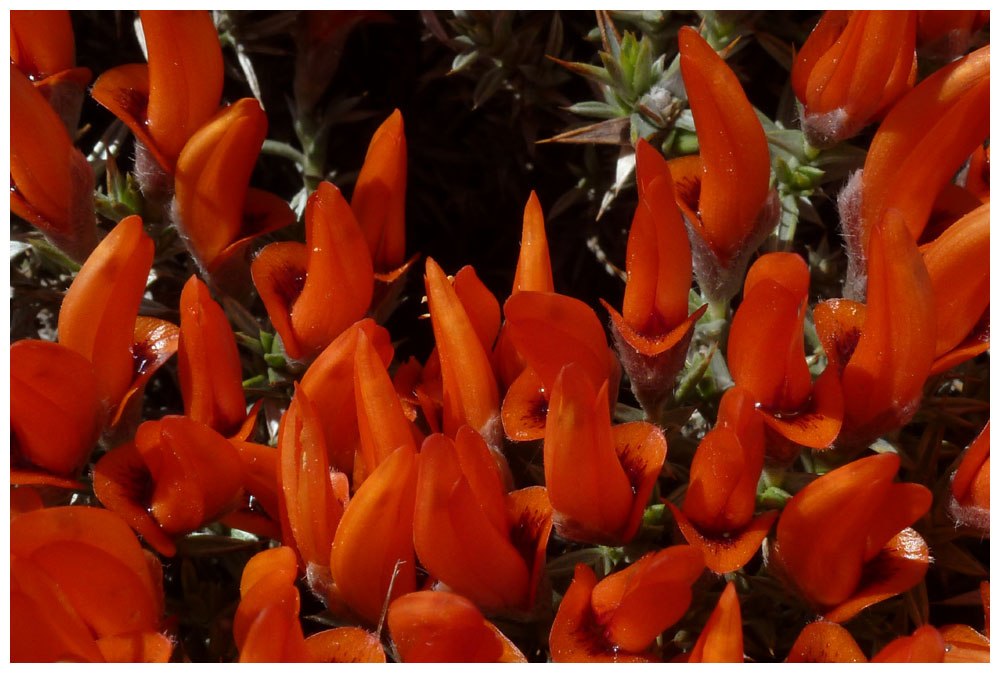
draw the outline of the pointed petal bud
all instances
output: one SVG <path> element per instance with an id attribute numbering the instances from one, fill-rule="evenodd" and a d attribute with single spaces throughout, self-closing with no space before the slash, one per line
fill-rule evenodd
<path id="1" fill-rule="evenodd" d="M 860 219 L 863 224 L 861 250 L 865 250 L 872 228 L 892 209 L 898 209 L 912 237 L 917 238 L 925 227 L 934 200 L 943 186 L 989 134 L 989 49 L 988 45 L 928 76 L 896 104 L 879 127 L 872 141 L 866 160 L 863 175 Z"/>
<path id="2" fill-rule="evenodd" d="M 738 598 L 733 582 L 728 582 L 716 607 L 711 614 L 688 658 L 688 663 L 742 663 L 744 659 L 743 645 L 742 622 Z"/>
<path id="3" fill-rule="evenodd" d="M 698 220 L 688 223 L 713 252 L 724 267 L 729 267 L 750 248 L 756 248 L 762 238 L 758 218 L 767 198 L 770 169 L 769 151 L 763 129 L 735 75 L 723 60 L 693 28 L 684 26 L 678 34 L 681 69 L 695 123 L 698 128 L 702 168 Z"/>
<path id="4" fill-rule="evenodd" d="M 848 441 L 864 443 L 908 421 L 919 405 L 923 387 L 933 361 L 935 345 L 935 314 L 932 285 L 922 258 L 898 213 L 891 212 L 874 229 L 869 252 L 867 305 L 860 337 L 842 376 L 845 405 L 843 434 Z"/>
<path id="5" fill-rule="evenodd" d="M 434 335 L 440 357 L 444 396 L 444 432 L 453 437 L 461 425 L 469 425 L 485 437 L 490 446 L 499 446 L 499 396 L 496 382 L 488 356 L 464 306 L 442 270 L 432 258 L 427 258 L 425 282 Z"/>
<path id="6" fill-rule="evenodd" d="M 254 237 L 285 226 L 294 220 L 294 214 L 281 199 L 264 200 L 258 192 L 248 189 L 249 179 L 267 132 L 267 119 L 258 102 L 252 98 L 244 98 L 224 108 L 199 128 L 183 147 L 176 166 L 174 207 L 177 221 L 196 260 L 209 272 L 216 270 Z"/>
<path id="7" fill-rule="evenodd" d="M 791 79 L 797 96 L 804 106 L 803 128 L 810 143 L 817 147 L 825 147 L 854 136 L 864 125 L 882 115 L 892 104 L 912 87 L 916 74 L 916 55 L 914 49 L 916 25 L 916 12 L 871 11 L 859 10 L 854 12 L 830 11 L 825 14 L 804 45 L 796 60 Z"/>
<path id="8" fill-rule="evenodd" d="M 322 426 L 331 468 L 348 475 L 354 474 L 355 451 L 360 447 L 358 421 L 358 413 L 354 388 L 354 371 L 356 358 L 358 334 L 363 330 L 385 366 L 388 366 L 394 355 L 388 332 L 368 317 L 356 323 L 342 333 L 316 358 L 306 371 L 300 384 L 305 393 L 316 407 Z"/>
<path id="9" fill-rule="evenodd" d="M 67 130 L 57 113 L 26 77 L 12 63 L 10 72 L 11 206 L 12 211 L 38 228 L 57 246 L 78 262 L 85 260 L 97 242 L 93 205 L 94 173 L 83 155 L 74 146 Z"/>
<path id="10" fill-rule="evenodd" d="M 79 353 L 91 361 L 97 375 L 103 403 L 110 410 L 118 404 L 128 389 L 134 375 L 132 347 L 136 319 L 154 254 L 153 242 L 143 230 L 142 220 L 136 215 L 122 220 L 105 238 L 83 265 L 67 292 L 61 307 L 58 321 L 59 343 Z"/>
<path id="11" fill-rule="evenodd" d="M 334 598 L 340 599 L 371 625 L 378 623 L 385 607 L 395 598 L 415 590 L 416 580 L 414 553 L 414 505 L 417 486 L 417 457 L 409 447 L 400 447 L 381 463 L 356 492 L 344 513 L 335 535 L 330 560 L 331 572 L 336 585 Z"/>
<path id="12" fill-rule="evenodd" d="M 180 299 L 181 329 L 178 357 L 178 376 L 185 404 L 185 414 L 192 419 L 208 425 L 226 436 L 231 436 L 246 418 L 246 403 L 242 386 L 242 368 L 234 334 L 222 308 L 211 297 L 208 287 L 197 276 L 192 275 L 183 288 Z"/>
<path id="13" fill-rule="evenodd" d="M 422 565 L 434 576 L 478 605 L 490 609 L 527 609 L 532 571 L 511 541 L 507 513 L 503 507 L 503 491 L 487 447 L 466 446 L 462 460 L 451 439 L 439 434 L 426 438 L 420 453 L 413 541 Z M 486 491 L 480 494 L 474 486 Z"/>
<path id="14" fill-rule="evenodd" d="M 399 266 L 405 261 L 405 198 L 407 175 L 407 149 L 401 112 L 397 109 L 390 116 L 376 131 L 372 138 L 352 196 L 351 205 L 367 241 L 374 267 L 377 271 L 384 272 Z"/>

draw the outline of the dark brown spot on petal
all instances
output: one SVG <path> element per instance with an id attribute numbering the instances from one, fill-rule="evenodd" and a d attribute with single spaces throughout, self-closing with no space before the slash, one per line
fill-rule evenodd
<path id="1" fill-rule="evenodd" d="M 287 307 L 292 307 L 294 303 L 303 291 L 306 278 L 306 270 L 299 267 L 286 264 L 273 272 L 273 286 L 275 291 L 281 298 Z"/>
<path id="2" fill-rule="evenodd" d="M 699 211 L 699 205 L 701 184 L 701 180 L 695 177 L 683 177 L 675 183 L 675 191 L 677 198 L 681 199 L 694 213 Z"/>
<path id="3" fill-rule="evenodd" d="M 539 540 L 539 535 L 545 523 L 545 517 L 542 513 L 531 510 L 526 510 L 521 513 L 518 519 L 511 527 L 509 531 L 509 537 L 512 544 L 524 561 L 529 570 L 534 567 L 536 553 Z"/>
<path id="4" fill-rule="evenodd" d="M 540 390 L 538 397 L 530 401 L 522 418 L 524 426 L 528 427 L 544 429 L 545 427 L 548 408 L 548 402 Z"/>
<path id="5" fill-rule="evenodd" d="M 632 488 L 634 494 L 637 492 L 641 484 L 644 471 L 646 466 L 638 447 L 626 443 L 624 446 L 619 445 L 619 460 Z"/>
<path id="6" fill-rule="evenodd" d="M 156 361 L 156 354 L 153 350 L 152 343 L 145 342 L 133 343 L 131 349 L 133 364 L 133 369 L 136 375 L 141 375 L 146 372 L 147 368 Z"/>
<path id="7" fill-rule="evenodd" d="M 130 88 L 119 90 L 116 94 L 116 102 L 131 116 L 135 119 L 141 122 L 145 122 L 147 114 L 148 100 L 148 96 L 142 92 Z"/>
<path id="8" fill-rule="evenodd" d="M 835 344 L 837 356 L 836 357 L 841 372 L 853 355 L 859 341 L 861 334 L 861 329 L 854 327 L 842 331 L 836 335 L 836 342 Z"/>

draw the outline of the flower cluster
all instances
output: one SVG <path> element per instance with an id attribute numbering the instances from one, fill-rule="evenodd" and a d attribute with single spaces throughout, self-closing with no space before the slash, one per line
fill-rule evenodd
<path id="1" fill-rule="evenodd" d="M 401 20 L 376 12 L 283 13 L 250 25 L 226 12 L 143 10 L 136 21 L 147 63 L 118 64 L 97 75 L 76 65 L 70 12 L 11 11 L 11 154 L 12 268 L 25 256 L 21 284 L 50 302 L 52 328 L 25 335 L 11 319 L 11 659 L 15 661 L 166 662 L 212 657 L 251 662 L 741 662 L 745 660 L 916 662 L 989 661 L 989 445 L 987 352 L 989 348 L 989 52 L 979 12 L 830 11 L 795 48 L 743 19 L 687 16 L 669 33 L 624 14 L 649 34 L 619 36 L 609 13 L 598 12 L 604 68 L 552 59 L 605 85 L 608 109 L 641 109 L 621 128 L 619 164 L 635 195 L 615 235 L 624 261 L 619 298 L 576 296 L 561 237 L 550 239 L 560 212 L 542 190 L 518 195 L 520 254 L 494 251 L 503 280 L 456 263 L 449 247 L 414 249 L 410 220 L 429 203 L 417 192 L 434 168 L 410 160 L 403 111 L 383 109 L 360 164 L 326 166 L 330 128 L 350 107 L 319 104 L 353 28 Z M 285 91 L 301 150 L 276 138 L 244 40 L 291 29 L 296 47 L 294 92 Z M 789 58 L 779 84 L 798 100 L 797 129 L 754 108 L 741 80 L 739 34 Z M 116 118 L 89 157 L 78 148 L 80 112 Z M 293 160 L 303 187 L 295 196 L 267 170 L 270 156 Z M 448 33 L 431 11 L 423 18 L 438 39 Z M 436 156 L 411 129 L 422 162 Z M 646 109 L 662 92 L 671 114 Z M 677 56 L 670 65 L 650 54 L 661 46 Z M 408 320 L 421 302 L 427 321 Z"/>

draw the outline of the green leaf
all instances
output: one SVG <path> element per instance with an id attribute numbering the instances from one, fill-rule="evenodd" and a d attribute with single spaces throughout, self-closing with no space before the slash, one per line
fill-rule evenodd
<path id="1" fill-rule="evenodd" d="M 615 119 L 627 114 L 627 111 L 623 111 L 607 103 L 596 101 L 584 101 L 571 106 L 566 110 L 579 115 L 607 119 Z"/>

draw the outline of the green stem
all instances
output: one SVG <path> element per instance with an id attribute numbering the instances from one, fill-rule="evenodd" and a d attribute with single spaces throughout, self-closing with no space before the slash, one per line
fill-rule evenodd
<path id="1" fill-rule="evenodd" d="M 266 139 L 262 146 L 262 152 L 287 159 L 294 162 L 301 168 L 305 166 L 306 162 L 306 158 L 303 153 L 290 145 L 286 143 L 270 139 Z"/>

